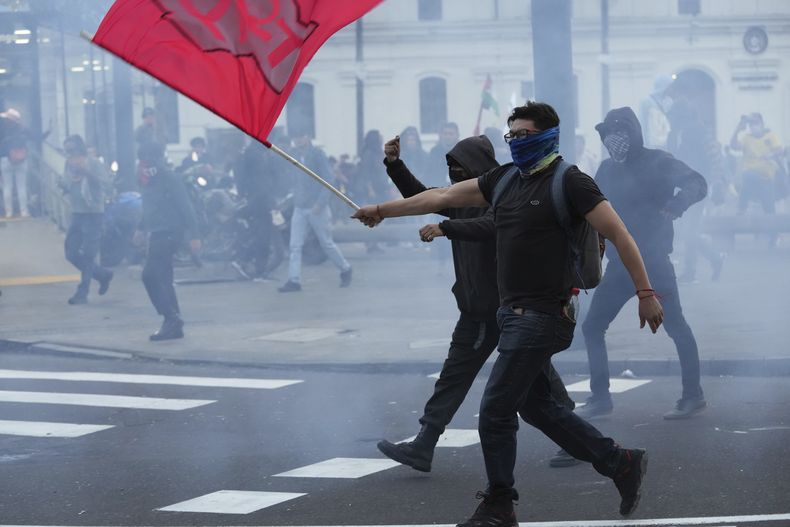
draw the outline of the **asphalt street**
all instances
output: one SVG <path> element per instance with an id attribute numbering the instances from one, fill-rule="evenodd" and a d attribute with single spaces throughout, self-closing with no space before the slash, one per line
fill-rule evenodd
<path id="1" fill-rule="evenodd" d="M 417 420 L 434 381 L 429 370 L 405 373 L 337 372 L 292 367 L 282 369 L 176 364 L 158 361 L 95 359 L 7 351 L 0 353 L 0 524 L 122 526 L 153 525 L 404 525 L 453 524 L 465 520 L 476 507 L 475 492 L 484 487 L 482 458 L 476 433 L 477 407 L 484 384 L 479 378 L 450 427 L 446 443 L 440 443 L 430 475 L 390 464 L 374 447 L 379 439 L 403 440 L 417 432 Z M 563 469 L 548 468 L 548 460 L 558 448 L 525 424 L 520 431 L 516 478 L 521 497 L 517 513 L 522 526 L 572 527 L 622 525 L 694 525 L 784 527 L 790 524 L 790 462 L 786 454 L 790 431 L 786 401 L 790 399 L 790 377 L 705 377 L 703 381 L 710 408 L 696 419 L 680 422 L 664 422 L 660 416 L 673 405 L 680 381 L 674 376 L 621 381 L 623 392 L 615 394 L 616 412 L 596 425 L 623 445 L 648 448 L 651 457 L 641 505 L 630 524 L 619 522 L 615 486 L 586 465 Z M 565 378 L 572 389 L 583 389 L 584 377 Z M 582 401 L 586 394 L 578 390 L 573 397 Z"/>

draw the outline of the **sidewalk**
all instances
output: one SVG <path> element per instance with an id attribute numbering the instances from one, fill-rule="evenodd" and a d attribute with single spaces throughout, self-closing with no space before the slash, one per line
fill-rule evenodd
<path id="1" fill-rule="evenodd" d="M 100 297 L 93 293 L 87 306 L 69 306 L 66 302 L 77 284 L 68 281 L 35 285 L 4 286 L 0 304 L 0 350 L 23 346 L 50 352 L 118 352 L 120 357 L 136 357 L 180 361 L 215 361 L 263 366 L 438 371 L 445 356 L 457 313 L 450 289 L 452 281 L 451 262 L 443 266 L 421 243 L 411 247 L 386 247 L 384 254 L 366 255 L 363 244 L 345 244 L 341 247 L 354 267 L 354 281 L 349 289 L 338 288 L 338 273 L 329 263 L 304 269 L 302 293 L 279 294 L 276 289 L 286 277 L 283 265 L 275 282 L 226 281 L 177 285 L 185 323 L 185 339 L 158 343 L 148 342 L 148 336 L 160 323 L 147 298 L 139 277 L 139 268 L 118 268 L 108 295 Z M 790 301 L 783 290 L 790 253 L 786 249 L 770 251 L 747 242 L 727 259 L 721 284 L 709 283 L 706 262 L 700 262 L 700 283 L 681 286 L 685 313 L 698 339 L 704 374 L 735 374 L 790 375 L 790 328 L 786 317 Z M 76 273 L 62 257 L 62 234 L 43 220 L 10 223 L 0 230 L 0 280 L 41 275 L 67 277 Z M 613 374 L 629 368 L 637 375 L 653 375 L 677 371 L 677 360 L 671 340 L 662 332 L 654 336 L 647 330 L 639 331 L 635 302 L 628 304 L 607 334 Z M 233 279 L 233 269 L 218 263 L 209 269 L 177 268 L 177 280 Z M 554 358 L 560 371 L 583 374 L 587 369 L 584 349 L 570 349 Z"/>

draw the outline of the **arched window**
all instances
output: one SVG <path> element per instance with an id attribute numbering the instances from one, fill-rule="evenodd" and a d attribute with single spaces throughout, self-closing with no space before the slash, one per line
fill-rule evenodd
<path id="1" fill-rule="evenodd" d="M 314 86 L 307 83 L 297 83 L 287 103 L 286 125 L 289 133 L 300 132 L 307 131 L 311 138 L 315 138 L 315 115 Z"/>
<path id="2" fill-rule="evenodd" d="M 447 122 L 447 98 L 446 81 L 438 77 L 428 77 L 421 80 L 419 84 L 420 100 L 420 128 L 422 133 L 438 133 L 443 123 Z"/>

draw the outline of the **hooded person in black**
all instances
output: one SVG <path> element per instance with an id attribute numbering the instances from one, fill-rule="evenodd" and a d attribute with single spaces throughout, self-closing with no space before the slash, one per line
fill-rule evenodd
<path id="1" fill-rule="evenodd" d="M 190 242 L 190 248 L 194 253 L 200 250 L 201 243 L 197 225 L 197 219 L 185 186 L 167 165 L 164 155 L 164 147 L 155 141 L 141 145 L 138 152 L 142 207 L 141 231 L 148 233 L 148 247 L 146 260 L 142 273 L 142 279 L 149 297 L 158 314 L 164 318 L 161 328 L 149 337 L 151 341 L 158 341 L 182 338 L 184 323 L 180 315 L 180 309 L 173 282 L 173 259 L 186 237 Z"/>
<path id="2" fill-rule="evenodd" d="M 602 192 L 606 195 L 639 246 L 649 275 L 665 310 L 665 330 L 675 343 L 681 366 L 683 392 L 674 409 L 665 415 L 665 419 L 686 418 L 702 410 L 706 404 L 700 384 L 700 370 L 697 343 L 682 313 L 674 268 L 669 256 L 673 252 L 674 222 L 692 205 L 706 197 L 707 183 L 701 175 L 665 151 L 644 147 L 640 123 L 632 110 L 626 107 L 612 110 L 596 128 L 611 157 L 601 164 L 595 179 Z M 605 336 L 606 330 L 633 293 L 632 282 L 626 269 L 615 251 L 608 251 L 609 263 L 601 283 L 597 288 L 582 328 L 589 360 L 592 394 L 583 408 L 576 411 L 583 417 L 588 418 L 611 413 L 613 408 L 609 387 L 609 372 Z"/>
<path id="3" fill-rule="evenodd" d="M 436 237 L 445 236 L 451 240 L 456 281 L 452 288 L 460 315 L 453 334 L 449 351 L 431 397 L 426 403 L 423 416 L 419 420 L 422 429 L 413 441 L 395 444 L 385 440 L 378 442 L 378 449 L 391 459 L 425 472 L 430 471 L 435 445 L 465 398 L 477 374 L 496 347 L 499 340 L 499 330 L 495 315 L 500 303 L 497 280 L 495 228 L 491 208 L 465 207 L 443 210 L 438 213 L 450 219 L 423 227 L 420 232 L 423 241 L 430 242 Z M 457 143 L 446 155 L 450 181 L 454 184 L 480 175 L 499 166 L 490 140 L 485 136 L 466 138 Z M 429 189 L 414 176 L 399 155 L 400 146 L 397 138 L 385 144 L 385 165 L 389 176 L 402 195 L 407 198 Z M 552 366 L 550 374 L 552 396 L 562 405 L 573 409 L 574 404 L 568 395 L 561 379 Z M 551 461 L 551 465 L 557 467 L 574 465 L 579 461 L 561 450 Z"/>

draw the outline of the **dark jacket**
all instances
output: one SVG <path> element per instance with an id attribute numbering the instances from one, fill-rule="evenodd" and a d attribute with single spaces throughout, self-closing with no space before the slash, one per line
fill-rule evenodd
<path id="1" fill-rule="evenodd" d="M 452 288 L 459 310 L 477 320 L 489 320 L 494 317 L 499 305 L 496 269 L 496 248 L 493 218 L 488 208 L 465 207 L 448 209 L 438 213 L 451 218 L 440 223 L 441 228 L 452 244 L 456 281 Z M 463 139 L 446 156 L 462 166 L 470 177 L 477 177 L 498 165 L 494 157 L 494 150 L 487 138 L 483 136 Z M 403 196 L 407 198 L 427 190 L 426 186 L 413 176 L 402 160 L 389 163 L 385 160 L 388 174 Z"/>
<path id="2" fill-rule="evenodd" d="M 147 183 L 141 185 L 142 205 L 142 217 L 141 230 L 149 232 L 168 231 L 186 233 L 190 240 L 199 238 L 196 214 L 189 198 L 185 184 L 163 163 L 156 167 L 147 169 L 148 174 Z"/>
<path id="3" fill-rule="evenodd" d="M 625 130 L 629 135 L 631 146 L 625 162 L 617 163 L 610 158 L 601 163 L 595 178 L 600 188 L 622 219 L 638 245 L 645 259 L 667 257 L 673 250 L 674 229 L 672 217 L 678 218 L 692 205 L 703 199 L 707 193 L 707 184 L 703 176 L 664 150 L 645 148 L 640 123 L 631 108 L 625 107 L 611 110 L 604 121 L 596 126 L 601 138 L 614 130 Z M 615 251 L 608 251 L 610 259 L 620 259 Z"/>

